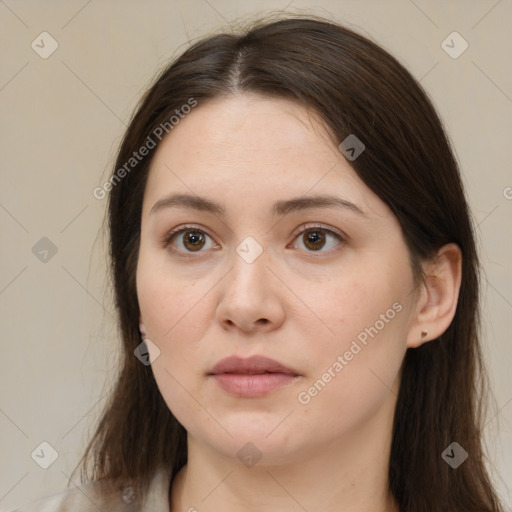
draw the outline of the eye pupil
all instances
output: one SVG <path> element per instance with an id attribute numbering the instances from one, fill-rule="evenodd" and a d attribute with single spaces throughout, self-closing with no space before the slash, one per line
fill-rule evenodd
<path id="1" fill-rule="evenodd" d="M 307 240 L 305 244 L 308 248 L 317 249 L 322 248 L 325 242 L 325 233 L 323 233 L 319 231 L 311 231 L 307 233 L 306 234 L 306 240 Z M 313 244 L 313 247 L 308 246 L 309 243 Z M 320 243 L 320 246 L 316 245 Z"/>

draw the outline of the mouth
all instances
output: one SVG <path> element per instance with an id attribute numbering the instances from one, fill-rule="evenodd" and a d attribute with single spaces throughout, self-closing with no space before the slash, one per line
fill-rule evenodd
<path id="1" fill-rule="evenodd" d="M 261 356 L 253 356 L 249 358 L 243 358 L 232 356 L 218 362 L 207 375 L 215 380 L 226 393 L 241 398 L 257 397 L 265 395 L 286 385 L 294 382 L 301 376 L 297 371 L 282 364 L 277 361 Z"/>

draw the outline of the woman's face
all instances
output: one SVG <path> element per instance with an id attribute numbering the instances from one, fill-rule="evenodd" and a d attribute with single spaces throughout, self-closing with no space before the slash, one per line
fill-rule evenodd
<path id="1" fill-rule="evenodd" d="M 228 457 L 242 456 L 248 451 L 270 463 L 290 462 L 340 443 L 352 444 L 357 432 L 389 432 L 399 384 L 399 372 L 407 345 L 406 339 L 413 317 L 413 280 L 408 253 L 398 221 L 385 204 L 364 185 L 322 127 L 321 122 L 292 101 L 239 94 L 198 104 L 164 139 L 153 158 L 144 197 L 137 277 L 137 290 L 142 322 L 150 341 L 161 351 L 151 364 L 157 384 L 170 410 L 196 442 Z M 243 359 L 258 355 L 277 361 L 285 368 L 273 367 L 268 363 L 213 369 L 220 360 L 232 356 Z M 317 204 L 316 197 L 332 196 L 337 202 Z M 171 230 L 187 229 L 172 236 L 167 246 L 164 242 Z M 183 199 L 165 200 L 179 193 Z"/>

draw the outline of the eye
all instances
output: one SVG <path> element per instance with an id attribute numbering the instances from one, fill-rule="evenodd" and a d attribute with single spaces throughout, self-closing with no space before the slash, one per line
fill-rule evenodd
<path id="1" fill-rule="evenodd" d="M 330 252 L 333 248 L 333 243 L 327 243 L 328 239 L 330 238 L 335 240 L 334 247 L 338 244 L 342 244 L 346 242 L 342 235 L 337 233 L 332 230 L 316 225 L 308 225 L 296 235 L 296 239 L 302 242 L 308 253 L 309 252 Z M 322 250 L 326 245 L 329 246 L 327 250 Z"/>
<path id="2" fill-rule="evenodd" d="M 170 232 L 165 238 L 163 243 L 165 248 L 176 239 L 179 243 L 177 249 L 175 245 L 171 249 L 177 252 L 187 253 L 202 252 L 201 249 L 205 247 L 207 238 L 211 240 L 211 237 L 202 230 L 194 226 L 184 226 Z M 183 235 L 185 236 L 178 236 Z"/>

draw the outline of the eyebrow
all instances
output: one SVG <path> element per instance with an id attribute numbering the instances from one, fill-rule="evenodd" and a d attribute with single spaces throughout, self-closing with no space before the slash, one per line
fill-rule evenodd
<path id="1" fill-rule="evenodd" d="M 314 196 L 299 197 L 275 202 L 270 212 L 275 216 L 283 216 L 292 212 L 302 211 L 317 208 L 333 207 L 348 210 L 363 216 L 368 215 L 360 207 L 353 203 L 340 197 L 329 195 L 318 195 Z M 207 198 L 195 195 L 183 194 L 172 194 L 157 201 L 151 209 L 149 215 L 171 207 L 179 207 L 211 213 L 220 216 L 225 216 L 226 211 L 224 206 Z"/>

